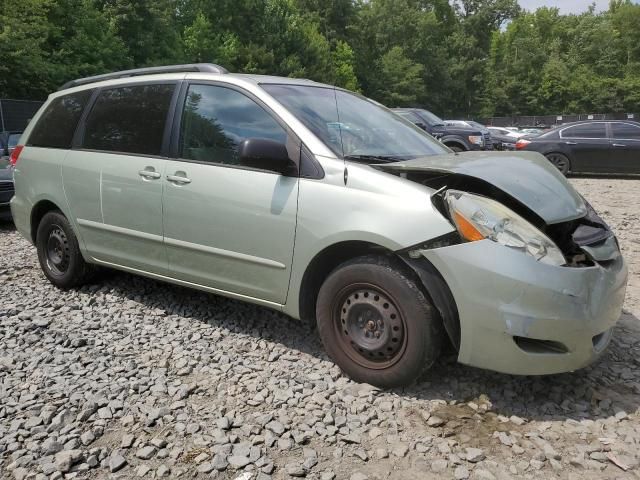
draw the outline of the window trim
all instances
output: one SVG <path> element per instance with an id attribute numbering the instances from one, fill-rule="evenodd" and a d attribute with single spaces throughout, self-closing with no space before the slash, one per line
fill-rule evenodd
<path id="1" fill-rule="evenodd" d="M 86 106 L 73 139 L 72 150 L 90 153 L 99 153 L 119 155 L 139 157 L 164 159 L 168 158 L 171 127 L 175 110 L 175 103 L 179 94 L 182 81 L 178 80 L 153 80 L 141 82 L 128 82 L 96 88 L 94 92 Z M 97 149 L 82 148 L 86 129 L 86 121 L 93 110 L 98 98 L 103 91 L 136 86 L 146 86 L 149 85 L 175 85 L 165 119 L 165 123 L 162 138 L 160 155 Z"/>
<path id="2" fill-rule="evenodd" d="M 575 125 L 571 125 L 564 128 L 559 131 L 559 136 L 561 139 L 574 140 L 572 139 L 587 140 L 603 140 L 607 141 L 611 138 L 609 132 L 608 122 L 604 121 L 596 121 L 594 122 L 584 123 Z M 563 131 L 573 128 L 579 127 L 583 125 L 589 125 L 592 124 L 603 124 L 605 128 L 605 137 L 563 137 Z"/>
<path id="3" fill-rule="evenodd" d="M 297 167 L 298 173 L 297 178 L 300 178 L 301 170 L 301 147 L 303 143 L 296 133 L 267 105 L 256 95 L 237 85 L 215 80 L 185 80 L 182 83 L 175 107 L 171 132 L 171 138 L 168 156 L 172 160 L 181 162 L 252 171 L 267 173 L 277 175 L 282 174 L 270 170 L 260 169 L 244 166 L 217 162 L 203 161 L 183 158 L 179 156 L 179 150 L 180 134 L 184 107 L 188 90 L 192 85 L 211 86 L 226 88 L 237 92 L 244 95 L 266 111 L 285 131 L 287 135 L 287 143 L 292 142 L 295 151 L 293 160 Z M 317 166 L 323 174 L 320 178 L 325 177 L 321 167 Z"/>
<path id="4" fill-rule="evenodd" d="M 613 140 L 630 141 L 640 142 L 640 137 L 636 138 L 630 138 L 616 137 L 614 134 L 613 126 L 617 124 L 620 125 L 620 124 L 627 125 L 631 126 L 637 129 L 640 134 L 640 125 L 633 123 L 622 121 L 613 121 L 615 122 L 610 122 L 611 132 L 611 137 L 609 137 Z"/>

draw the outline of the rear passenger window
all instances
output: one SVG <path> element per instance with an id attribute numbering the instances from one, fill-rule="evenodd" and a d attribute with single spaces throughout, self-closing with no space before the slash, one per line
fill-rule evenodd
<path id="1" fill-rule="evenodd" d="M 640 127 L 632 124 L 626 123 L 612 123 L 613 138 L 619 139 L 623 139 L 640 140 Z"/>
<path id="2" fill-rule="evenodd" d="M 577 125 L 566 129 L 562 131 L 562 138 L 602 139 L 607 138 L 605 123 L 589 123 Z"/>
<path id="3" fill-rule="evenodd" d="M 39 147 L 68 149 L 71 148 L 72 140 L 80 118 L 93 90 L 84 90 L 79 92 L 59 97 L 53 100 L 45 110 L 34 127 L 28 139 L 28 145 Z"/>
<path id="4" fill-rule="evenodd" d="M 98 97 L 85 123 L 85 129 L 82 147 L 86 149 L 137 154 L 160 155 L 167 116 L 175 86 L 171 84 L 160 84 L 156 85 L 142 85 L 114 88 L 102 91 Z"/>
<path id="5" fill-rule="evenodd" d="M 266 138 L 286 143 L 287 133 L 270 114 L 250 98 L 233 89 L 209 85 L 193 85 L 189 87 L 182 117 L 179 151 L 180 158 L 215 163 L 238 164 L 238 149 L 241 142 L 248 138 Z"/>

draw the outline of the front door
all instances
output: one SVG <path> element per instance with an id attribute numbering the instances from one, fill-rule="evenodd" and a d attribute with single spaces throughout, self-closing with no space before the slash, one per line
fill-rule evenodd
<path id="1" fill-rule="evenodd" d="M 613 122 L 611 125 L 612 137 L 611 141 L 612 153 L 612 161 L 615 162 L 611 171 L 613 173 L 627 173 L 640 174 L 640 125 L 634 123 L 622 122 Z"/>
<path id="2" fill-rule="evenodd" d="M 191 84 L 186 92 L 180 123 L 180 133 L 177 142 L 177 160 L 168 161 L 165 169 L 163 205 L 165 242 L 171 276 L 184 281 L 278 304 L 286 302 L 295 236 L 298 192 L 298 178 L 286 177 L 273 172 L 244 168 L 238 165 L 237 150 L 240 142 L 249 137 L 267 138 L 287 143 L 288 133 L 267 109 L 241 91 L 223 86 Z"/>
<path id="3" fill-rule="evenodd" d="M 176 85 L 171 83 L 157 84 L 134 85 L 105 89 L 100 92 L 84 124 L 84 132 L 81 148 L 70 152 L 65 163 L 65 181 L 69 172 L 78 172 L 70 182 L 82 183 L 87 175 L 79 175 L 84 172 L 98 180 L 89 186 L 98 190 L 99 210 L 93 217 L 78 216 L 77 220 L 89 253 L 98 261 L 125 266 L 132 269 L 167 275 L 167 262 L 163 240 L 162 217 L 162 176 L 167 160 L 162 155 L 164 137 L 168 134 L 167 118 Z M 73 187 L 78 193 L 83 188 L 79 184 Z M 73 199 L 74 203 L 82 203 L 83 197 Z"/>

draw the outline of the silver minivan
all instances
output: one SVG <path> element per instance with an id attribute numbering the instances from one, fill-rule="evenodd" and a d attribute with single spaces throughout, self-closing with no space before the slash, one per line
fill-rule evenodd
<path id="1" fill-rule="evenodd" d="M 35 244 L 44 275 L 55 285 L 66 290 L 88 281 L 99 267 L 109 267 L 266 306 L 315 325 L 330 357 L 352 378 L 387 388 L 415 381 L 436 359 L 444 342 L 452 344 L 463 364 L 516 374 L 544 374 L 579 369 L 596 359 L 608 345 L 623 302 L 628 273 L 612 230 L 552 165 L 537 153 L 480 152 L 456 154 L 418 128 L 377 103 L 352 92 L 307 80 L 234 74 L 210 63 L 133 70 L 72 81 L 51 95 L 26 130 L 12 156 L 16 192 L 10 207 L 19 232 Z"/>

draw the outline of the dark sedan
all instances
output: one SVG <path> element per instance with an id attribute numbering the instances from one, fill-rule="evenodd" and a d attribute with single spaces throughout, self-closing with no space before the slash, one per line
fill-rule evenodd
<path id="1" fill-rule="evenodd" d="M 12 172 L 6 159 L 0 158 L 0 221 L 11 220 L 11 215 L 9 202 L 14 193 L 14 186 Z"/>
<path id="2" fill-rule="evenodd" d="M 574 173 L 597 173 L 640 174 L 640 123 L 631 121 L 587 121 L 567 124 L 533 138 L 520 139 L 516 144 L 516 150 L 536 151 L 546 156 L 563 174 Z"/>

